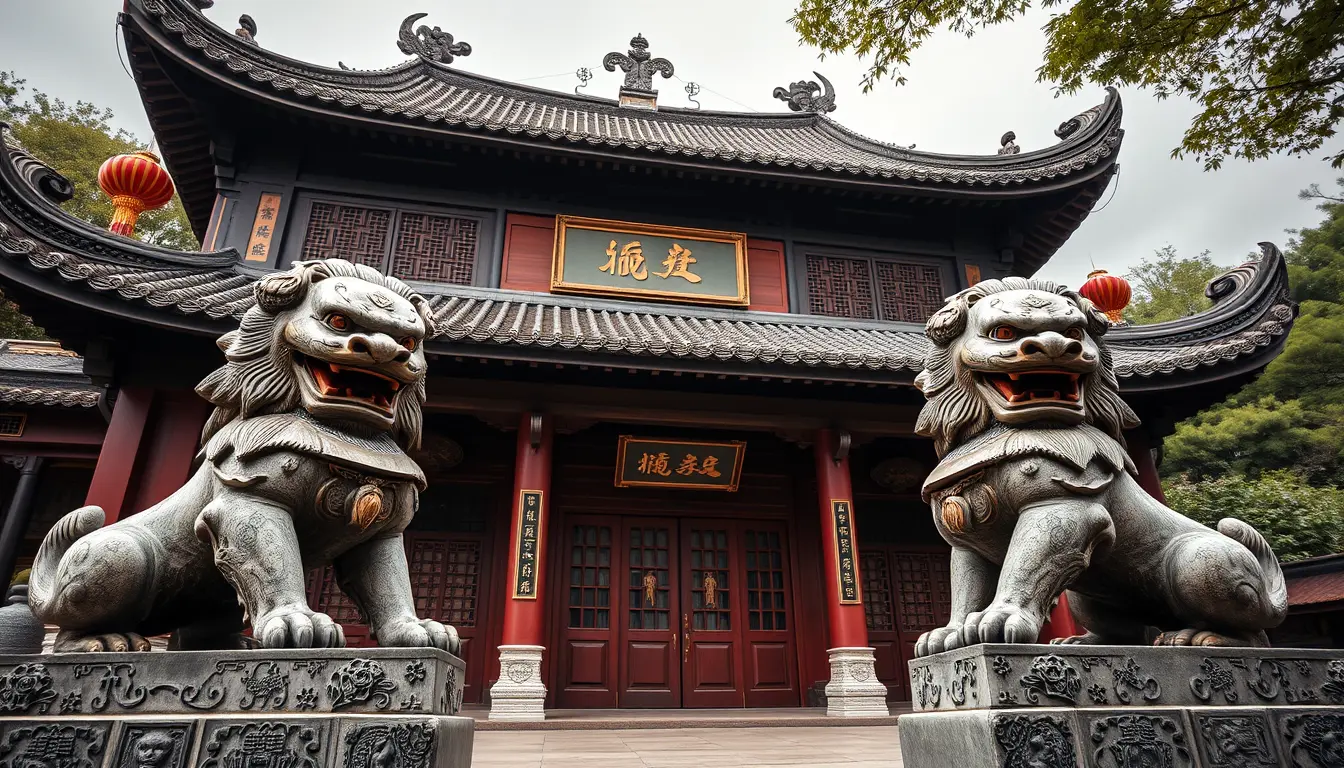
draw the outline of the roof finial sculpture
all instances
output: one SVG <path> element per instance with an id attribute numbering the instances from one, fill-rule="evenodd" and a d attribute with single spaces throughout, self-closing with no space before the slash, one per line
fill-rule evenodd
<path id="1" fill-rule="evenodd" d="M 587 67 L 581 67 L 576 70 L 575 75 L 581 83 L 574 88 L 575 95 L 580 95 L 579 90 L 587 86 L 588 82 L 592 79 L 593 75 L 592 71 Z"/>
<path id="2" fill-rule="evenodd" d="M 1009 130 L 1001 138 L 1001 146 L 996 153 L 999 155 L 1014 155 L 1020 153 L 1020 148 L 1016 141 L 1016 132 Z"/>
<path id="3" fill-rule="evenodd" d="M 239 17 L 239 29 L 235 30 L 235 35 L 247 42 L 256 44 L 256 38 L 258 31 L 257 24 L 250 15 L 244 14 Z"/>
<path id="4" fill-rule="evenodd" d="M 698 83 L 692 82 L 687 82 L 684 89 L 687 94 L 688 101 L 694 104 L 694 109 L 698 111 L 701 107 L 701 105 L 695 97 L 700 93 L 701 87 Z"/>
<path id="5" fill-rule="evenodd" d="M 798 112 L 828 113 L 836 110 L 835 95 L 832 84 L 825 77 L 814 71 L 814 75 L 820 80 L 824 87 L 815 81 L 797 81 L 790 84 L 788 89 L 776 87 L 773 92 L 774 98 L 787 102 L 791 110 Z"/>
<path id="6" fill-rule="evenodd" d="M 652 58 L 648 51 L 649 43 L 640 33 L 630 40 L 628 55 L 610 51 L 603 59 L 603 66 L 608 71 L 613 73 L 618 65 L 626 75 L 620 93 L 620 102 L 622 106 L 628 106 L 652 109 L 656 108 L 657 91 L 653 88 L 653 77 L 655 73 L 661 74 L 665 79 L 674 75 L 674 65 L 666 58 Z"/>
<path id="7" fill-rule="evenodd" d="M 467 42 L 455 42 L 453 35 L 443 31 L 437 26 L 421 25 L 412 32 L 412 25 L 429 14 L 417 13 L 407 17 L 400 26 L 398 47 L 405 54 L 418 56 L 428 60 L 451 65 L 455 57 L 471 55 L 472 49 Z"/>

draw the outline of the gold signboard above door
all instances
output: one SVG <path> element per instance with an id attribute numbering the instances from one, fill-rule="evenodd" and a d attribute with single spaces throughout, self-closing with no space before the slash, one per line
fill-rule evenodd
<path id="1" fill-rule="evenodd" d="M 740 481 L 745 441 L 716 442 L 657 439 L 644 439 L 623 435 L 619 440 L 615 486 L 620 487 L 657 487 L 736 491 Z"/>
<path id="2" fill-rule="evenodd" d="M 745 307 L 749 302 L 745 234 L 563 216 L 557 216 L 551 287 L 553 292 Z"/>

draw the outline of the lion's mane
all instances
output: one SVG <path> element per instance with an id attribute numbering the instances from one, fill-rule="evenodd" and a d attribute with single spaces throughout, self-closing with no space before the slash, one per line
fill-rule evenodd
<path id="1" fill-rule="evenodd" d="M 217 342 L 228 362 L 210 374 L 195 389 L 200 395 L 216 406 L 203 430 L 202 443 L 206 442 L 221 429 L 235 419 L 292 411 L 300 406 L 299 386 L 291 359 L 292 348 L 285 341 L 278 315 L 305 301 L 309 287 L 318 280 L 333 277 L 354 277 L 388 289 L 410 301 L 425 323 L 427 337 L 433 334 L 435 326 L 428 302 L 403 282 L 366 266 L 338 259 L 296 262 L 290 270 L 264 277 L 253 286 L 256 302 L 244 315 L 237 330 L 224 334 Z M 426 398 L 426 384 L 423 378 L 399 399 L 392 433 L 405 450 L 416 450 L 420 446 L 422 429 L 422 406 Z"/>
<path id="2" fill-rule="evenodd" d="M 926 325 L 926 334 L 932 344 L 926 356 L 924 370 L 916 377 L 915 384 L 928 399 L 916 422 L 916 433 L 934 439 L 936 452 L 941 457 L 954 447 L 982 432 L 994 422 L 993 413 L 973 380 L 973 373 L 957 363 L 960 338 L 966 332 L 971 305 L 988 296 L 1010 290 L 1038 290 L 1062 296 L 1079 308 L 1087 319 L 1086 328 L 1098 347 L 1100 360 L 1097 370 L 1081 379 L 1086 422 L 1105 432 L 1123 445 L 1122 431 L 1140 424 L 1137 415 L 1120 398 L 1110 352 L 1102 337 L 1109 328 L 1108 320 L 1090 301 L 1074 291 L 1049 281 L 1015 277 L 983 281 L 948 298 L 943 307 L 932 315 Z"/>

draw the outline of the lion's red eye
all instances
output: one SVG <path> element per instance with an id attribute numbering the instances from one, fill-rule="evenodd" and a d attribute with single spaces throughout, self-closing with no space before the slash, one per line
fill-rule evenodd
<path id="1" fill-rule="evenodd" d="M 1065 331 L 1064 335 L 1071 339 L 1080 340 L 1084 337 L 1084 333 L 1082 329 L 1077 327 L 1071 327 Z"/>
<path id="2" fill-rule="evenodd" d="M 417 341 L 414 337 L 408 336 L 401 340 L 401 345 L 410 351 L 414 351 L 417 346 Z"/>
<path id="3" fill-rule="evenodd" d="M 335 330 L 342 331 L 348 330 L 351 324 L 349 319 L 344 315 L 337 313 L 333 313 L 328 315 L 325 319 L 326 324 Z"/>
<path id="4" fill-rule="evenodd" d="M 1015 340 L 1018 334 L 1017 330 L 1010 326 L 1003 325 L 993 328 L 990 335 L 993 339 L 1005 341 Z"/>

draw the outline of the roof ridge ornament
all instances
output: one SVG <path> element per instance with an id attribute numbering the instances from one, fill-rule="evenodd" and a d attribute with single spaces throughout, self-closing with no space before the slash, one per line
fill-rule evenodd
<path id="1" fill-rule="evenodd" d="M 822 82 L 821 86 L 815 81 L 797 81 L 790 84 L 788 89 L 776 87 L 773 92 L 774 98 L 787 102 L 791 111 L 799 112 L 810 112 L 820 114 L 828 113 L 836 110 L 835 93 L 831 82 L 814 70 L 814 75 Z"/>
<path id="2" fill-rule="evenodd" d="M 235 30 L 235 35 L 245 41 L 252 44 L 257 45 L 256 38 L 258 31 L 257 25 L 253 18 L 248 14 L 244 14 L 239 17 L 239 29 Z"/>
<path id="3" fill-rule="evenodd" d="M 1001 139 L 1001 146 L 996 153 L 999 155 L 1015 155 L 1020 153 L 1020 148 L 1016 141 L 1016 133 L 1011 130 L 1004 133 Z"/>
<path id="4" fill-rule="evenodd" d="M 1081 132 L 1086 128 L 1097 121 L 1106 105 L 1104 103 L 1095 106 L 1061 123 L 1054 133 L 1060 140 L 1066 140 Z"/>
<path id="5" fill-rule="evenodd" d="M 412 32 L 412 27 L 417 20 L 427 17 L 428 13 L 417 13 L 409 16 L 402 22 L 399 31 L 398 47 L 404 54 L 417 56 L 423 59 L 450 65 L 458 55 L 463 57 L 471 55 L 472 48 L 467 42 L 455 42 L 453 34 L 442 31 L 438 26 L 421 25 Z"/>
<path id="6" fill-rule="evenodd" d="M 661 74 L 665 79 L 673 76 L 675 70 L 673 64 L 665 58 L 652 58 L 648 51 L 649 43 L 640 33 L 630 40 L 630 48 L 627 54 L 613 51 L 605 55 L 602 62 L 607 72 L 614 72 L 618 65 L 625 74 L 624 82 L 619 93 L 619 104 L 625 106 L 649 109 L 656 109 L 657 92 L 653 87 L 653 74 Z"/>

